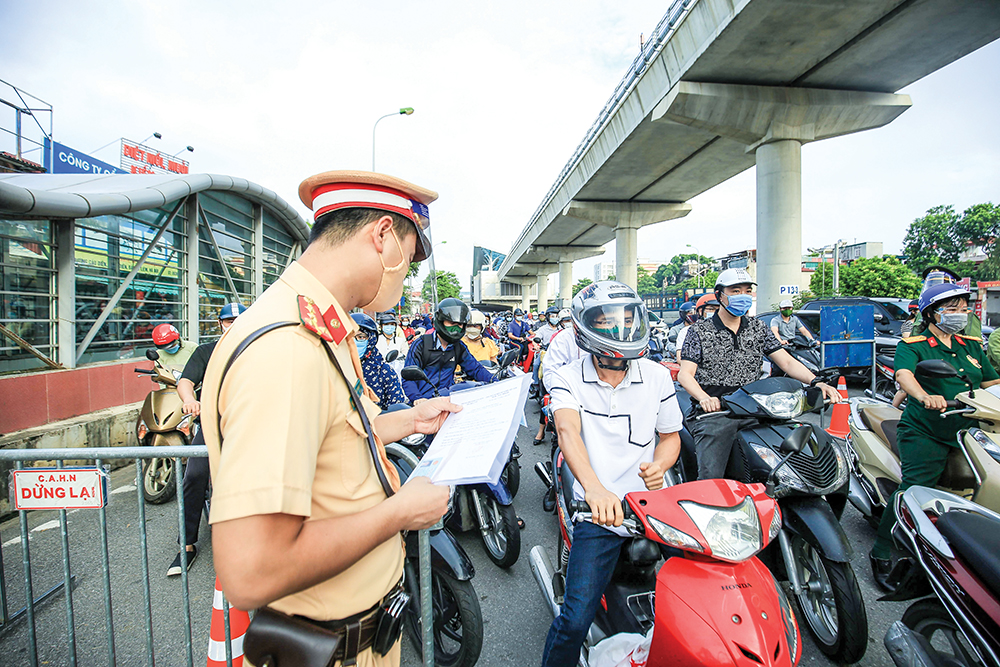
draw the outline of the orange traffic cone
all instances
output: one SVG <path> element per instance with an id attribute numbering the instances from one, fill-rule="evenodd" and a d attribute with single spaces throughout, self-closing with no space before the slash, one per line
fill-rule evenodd
<path id="1" fill-rule="evenodd" d="M 210 628 L 210 637 L 207 661 L 207 667 L 226 667 L 225 624 L 223 606 L 223 595 L 216 577 L 213 604 L 213 609 Z M 245 611 L 229 606 L 229 616 L 231 640 L 231 654 L 233 667 L 243 667 L 243 639 L 250 622 L 249 614 Z"/>
<path id="2" fill-rule="evenodd" d="M 841 402 L 834 405 L 832 412 L 830 426 L 825 430 L 831 435 L 838 438 L 845 439 L 849 433 L 848 417 L 850 413 L 850 405 L 848 401 L 848 395 L 845 378 L 841 375 L 838 382 L 838 390 L 842 398 Z"/>

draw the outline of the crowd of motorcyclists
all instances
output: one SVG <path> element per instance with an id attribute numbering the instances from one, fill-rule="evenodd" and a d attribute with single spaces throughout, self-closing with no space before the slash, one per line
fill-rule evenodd
<path id="1" fill-rule="evenodd" d="M 811 371 L 787 350 L 797 335 L 816 345 L 811 333 L 795 315 L 791 301 L 781 301 L 778 314 L 766 322 L 750 315 L 755 282 L 744 269 L 729 269 L 719 274 L 713 291 L 683 304 L 671 328 L 654 332 L 642 300 L 627 286 L 610 280 L 589 285 L 573 299 L 571 308 L 550 307 L 541 312 L 517 309 L 488 313 L 473 309 L 457 298 L 442 299 L 431 313 L 412 315 L 392 311 L 351 314 L 359 329 L 353 337 L 366 386 L 377 396 L 380 409 L 402 404 L 418 405 L 436 396 L 448 396 L 456 382 L 496 382 L 500 356 L 516 349 L 515 364 L 532 377 L 530 395 L 541 406 L 535 445 L 542 444 L 549 430 L 574 478 L 573 496 L 589 505 L 589 521 L 577 524 L 566 571 L 564 603 L 550 630 L 541 661 L 546 665 L 574 665 L 622 549 L 632 540 L 622 528 L 626 493 L 662 488 L 666 474 L 681 458 L 681 431 L 692 438 L 696 466 L 683 481 L 719 479 L 731 476 L 738 433 L 757 422 L 730 414 L 724 397 L 760 379 L 765 358 L 789 377 L 815 389 L 822 405 L 843 400 L 824 374 Z M 914 485 L 935 487 L 964 422 L 961 416 L 940 418 L 959 392 L 1000 383 L 997 373 L 978 336 L 968 336 L 970 293 L 944 271 L 930 273 L 895 356 L 895 373 L 900 399 L 908 397 L 896 435 L 902 472 L 899 494 Z M 894 590 L 891 530 L 897 518 L 893 502 L 882 516 L 870 558 L 875 583 L 886 591 Z M 172 325 L 160 325 L 152 333 L 163 362 L 182 370 L 195 350 Z M 943 379 L 918 374 L 917 363 L 932 359 L 951 363 L 962 376 Z M 185 381 L 184 411 L 197 413 L 192 382 Z M 864 653 L 864 645 L 849 650 L 841 647 L 838 657 L 854 661 Z M 189 530 L 187 567 L 194 561 L 197 529 Z M 232 321 L 238 303 L 219 315 L 223 328 Z M 419 367 L 424 379 L 405 378 L 404 367 Z M 665 364 L 679 364 L 676 388 Z M 180 573 L 180 559 L 171 564 L 170 574 Z M 661 359 L 651 359 L 650 349 L 662 350 Z M 200 470 L 199 484 L 204 484 L 208 472 Z"/>

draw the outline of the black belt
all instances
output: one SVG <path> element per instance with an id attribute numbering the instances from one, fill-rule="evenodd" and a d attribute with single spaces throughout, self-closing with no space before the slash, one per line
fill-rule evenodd
<path id="1" fill-rule="evenodd" d="M 344 619 L 321 621 L 302 616 L 297 617 L 310 623 L 341 636 L 342 640 L 335 656 L 336 660 L 347 666 L 356 664 L 357 655 L 373 646 L 375 640 L 380 618 L 380 609 L 384 608 L 394 596 L 404 589 L 402 577 L 393 588 L 377 603 L 369 609 Z"/>

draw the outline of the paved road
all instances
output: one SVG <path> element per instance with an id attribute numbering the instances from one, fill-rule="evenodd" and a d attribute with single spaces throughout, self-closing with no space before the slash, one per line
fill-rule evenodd
<path id="1" fill-rule="evenodd" d="M 476 565 L 475 585 L 484 614 L 485 634 L 481 665 L 537 665 L 551 619 L 530 570 L 526 554 L 534 544 L 555 547 L 556 517 L 541 511 L 542 484 L 533 473 L 533 464 L 547 456 L 548 446 L 532 447 L 534 428 L 522 429 L 517 439 L 522 451 L 522 485 L 514 505 L 527 524 L 522 533 L 521 559 L 505 572 L 487 560 L 479 536 L 471 532 L 457 536 Z M 146 634 L 134 467 L 130 466 L 112 473 L 113 496 L 107 511 L 117 665 L 146 665 Z M 180 578 L 165 578 L 165 569 L 176 552 L 177 518 L 176 500 L 162 506 L 145 505 L 156 662 L 161 665 L 187 665 L 187 646 Z M 97 512 L 82 510 L 67 515 L 72 569 L 78 578 L 73 594 L 78 665 L 107 665 L 100 539 Z M 878 602 L 865 556 L 875 533 L 849 505 L 842 522 L 855 548 L 854 566 L 867 603 L 869 622 L 869 650 L 859 665 L 893 667 L 881 643 L 889 623 L 900 617 L 907 604 Z M 58 512 L 34 512 L 29 517 L 32 576 L 35 596 L 62 580 L 62 559 Z M 207 528 L 203 523 L 202 550 L 190 573 L 190 595 L 193 632 L 192 650 L 194 664 L 205 664 L 214 577 Z M 68 665 L 65 597 L 59 594 L 37 611 L 39 664 Z M 0 524 L 4 574 L 11 613 L 24 606 L 23 579 L 18 521 Z M 28 665 L 27 623 L 22 621 L 0 634 L 0 665 Z M 802 665 L 832 665 L 806 636 Z M 420 664 L 417 654 L 404 642 L 403 665 L 414 667 Z M 537 421 L 537 411 L 532 402 L 528 410 L 528 421 Z"/>

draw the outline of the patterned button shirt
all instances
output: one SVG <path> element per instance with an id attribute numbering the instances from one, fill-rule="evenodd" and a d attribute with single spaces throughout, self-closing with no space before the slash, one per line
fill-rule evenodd
<path id="1" fill-rule="evenodd" d="M 403 393 L 399 378 L 377 349 L 375 345 L 369 344 L 366 354 L 361 358 L 361 365 L 365 383 L 379 398 L 379 407 L 383 410 L 387 409 L 390 405 L 399 403 L 403 404 L 408 403 Z"/>
<path id="2" fill-rule="evenodd" d="M 681 359 L 696 363 L 698 367 L 694 378 L 706 393 L 715 397 L 721 397 L 744 385 L 759 379 L 764 355 L 769 355 L 781 349 L 780 343 L 765 323 L 755 317 L 745 316 L 741 318 L 738 330 L 735 334 L 722 323 L 721 317 L 717 314 L 709 319 L 699 320 L 688 328 L 681 352 Z"/>

